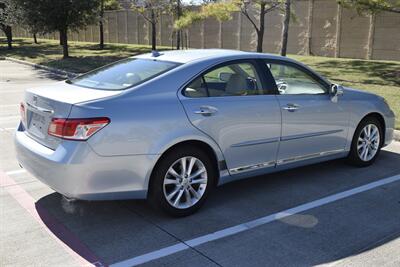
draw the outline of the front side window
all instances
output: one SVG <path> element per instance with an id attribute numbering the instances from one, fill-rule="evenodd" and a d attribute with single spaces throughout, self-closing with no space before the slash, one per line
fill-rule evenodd
<path id="1" fill-rule="evenodd" d="M 324 86 L 304 71 L 298 68 L 289 65 L 273 63 L 266 63 L 272 75 L 275 80 L 280 95 L 287 94 L 325 94 L 326 90 Z"/>
<path id="2" fill-rule="evenodd" d="M 262 87 L 261 81 L 255 67 L 252 63 L 242 62 L 244 63 L 239 63 L 231 64 L 216 68 L 204 74 L 197 78 L 188 85 L 183 92 L 186 97 L 207 97 L 236 96 L 257 95 L 266 94 Z"/>
<path id="3" fill-rule="evenodd" d="M 130 58 L 95 70 L 69 81 L 69 83 L 80 86 L 94 89 L 105 90 L 122 90 L 134 86 L 151 79 L 179 65 L 178 63 L 145 59 L 140 59 Z"/>

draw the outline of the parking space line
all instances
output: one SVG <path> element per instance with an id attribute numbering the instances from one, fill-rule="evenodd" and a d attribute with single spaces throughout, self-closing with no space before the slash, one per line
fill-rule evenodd
<path id="1" fill-rule="evenodd" d="M 274 221 L 296 214 L 318 207 L 361 193 L 378 187 L 398 181 L 400 181 L 400 175 L 397 175 L 386 178 L 361 186 L 345 191 L 338 193 L 313 201 L 279 212 L 234 226 L 223 229 L 214 233 L 208 234 L 189 240 L 180 242 L 177 244 L 135 257 L 110 265 L 110 267 L 121 267 L 134 266 L 158 259 L 209 242 L 224 238 Z"/>
<path id="2" fill-rule="evenodd" d="M 63 224 L 59 222 L 34 200 L 29 194 L 4 172 L 0 169 L 0 186 L 7 185 L 14 185 L 4 187 L 7 192 L 40 224 L 56 242 L 60 246 L 75 259 L 79 266 L 105 266 L 100 259 L 81 242 L 78 237 L 68 230 Z"/>
<path id="3" fill-rule="evenodd" d="M 18 169 L 20 170 L 7 171 L 6 174 L 9 175 L 14 175 L 22 173 L 26 173 L 27 171 L 24 169 Z"/>

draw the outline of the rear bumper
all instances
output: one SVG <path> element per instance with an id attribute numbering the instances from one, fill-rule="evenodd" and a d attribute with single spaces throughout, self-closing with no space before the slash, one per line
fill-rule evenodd
<path id="1" fill-rule="evenodd" d="M 147 194 L 149 176 L 156 160 L 156 155 L 143 155 L 103 157 L 96 154 L 86 142 L 74 141 L 64 141 L 54 150 L 49 149 L 32 139 L 23 132 L 18 130 L 15 135 L 14 139 L 18 161 L 25 169 L 54 190 L 70 198 L 89 200 L 107 200 L 136 198 L 146 198 Z"/>

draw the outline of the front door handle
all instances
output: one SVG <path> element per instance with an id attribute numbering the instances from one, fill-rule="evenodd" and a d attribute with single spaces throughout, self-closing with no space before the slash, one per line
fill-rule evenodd
<path id="1" fill-rule="evenodd" d="M 300 105 L 296 104 L 288 103 L 290 104 L 286 104 L 288 105 L 282 108 L 290 112 L 293 112 L 299 109 L 300 107 Z"/>
<path id="2" fill-rule="evenodd" d="M 195 114 L 199 114 L 205 116 L 210 116 L 217 112 L 218 110 L 217 108 L 210 106 L 201 106 L 199 109 L 199 110 L 194 111 Z"/>

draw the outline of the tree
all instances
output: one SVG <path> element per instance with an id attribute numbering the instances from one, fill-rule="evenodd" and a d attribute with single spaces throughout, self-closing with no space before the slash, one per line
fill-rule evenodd
<path id="1" fill-rule="evenodd" d="M 351 7 L 355 8 L 358 12 L 358 13 L 362 13 L 375 14 L 379 12 L 384 11 L 395 13 L 400 13 L 400 0 L 338 0 L 337 2 L 342 5 L 346 7 Z"/>
<path id="2" fill-rule="evenodd" d="M 176 13 L 175 11 L 176 20 L 179 20 L 182 15 L 183 15 L 182 8 L 182 4 L 181 0 L 176 0 Z M 176 33 L 176 49 L 179 50 L 181 46 L 181 36 L 182 32 L 179 28 Z"/>
<path id="3" fill-rule="evenodd" d="M 150 23 L 151 27 L 151 40 L 152 50 L 156 50 L 156 36 L 157 32 L 156 30 L 156 26 L 162 14 L 167 12 L 170 11 L 171 7 L 170 2 L 166 0 L 144 0 L 139 3 L 137 3 L 133 4 L 132 9 L 133 9 L 139 12 L 139 13 L 144 19 Z"/>
<path id="4" fill-rule="evenodd" d="M 20 20 L 22 16 L 21 10 L 18 6 L 15 1 L 9 0 L 0 0 L 0 27 L 6 36 L 7 39 L 8 49 L 12 49 L 12 26 L 16 25 Z"/>
<path id="5" fill-rule="evenodd" d="M 284 21 L 282 30 L 281 47 L 281 53 L 279 53 L 283 56 L 286 56 L 288 39 L 288 34 L 290 21 L 291 13 L 291 0 L 286 0 L 285 2 Z"/>
<path id="6" fill-rule="evenodd" d="M 29 31 L 33 36 L 34 43 L 38 44 L 37 39 L 37 34 L 40 33 L 44 33 L 44 31 L 45 25 L 41 25 L 42 21 L 38 16 L 38 11 L 35 6 L 30 5 L 29 3 L 24 0 L 12 0 L 19 6 L 21 14 L 19 24 Z"/>
<path id="7" fill-rule="evenodd" d="M 99 22 L 99 30 L 100 38 L 99 47 L 101 50 L 104 49 L 104 31 L 103 27 L 104 17 L 104 11 L 107 10 L 117 10 L 121 8 L 121 7 L 118 1 L 116 0 L 100 0 Z"/>
<path id="8" fill-rule="evenodd" d="M 192 11 L 185 14 L 182 18 L 175 22 L 175 27 L 178 28 L 187 27 L 195 21 L 205 19 L 208 17 L 214 17 L 221 21 L 232 19 L 231 13 L 239 11 L 247 18 L 255 30 L 257 35 L 257 43 L 256 52 L 263 52 L 263 40 L 265 29 L 265 18 L 266 14 L 275 10 L 282 10 L 282 0 L 233 0 L 231 1 L 217 2 L 204 4 L 199 12 L 194 12 Z"/>
<path id="9" fill-rule="evenodd" d="M 282 4 L 282 0 L 273 0 L 269 1 L 265 0 L 241 0 L 239 3 L 241 12 L 250 22 L 253 26 L 256 31 L 257 35 L 257 49 L 256 47 L 257 52 L 263 52 L 263 39 L 265 31 L 265 18 L 266 14 L 273 11 L 281 8 Z M 250 15 L 251 10 L 255 11 L 257 15 L 258 19 L 254 16 Z"/>
<path id="10" fill-rule="evenodd" d="M 60 35 L 60 43 L 63 47 L 63 58 L 69 58 L 68 43 L 68 38 L 67 33 L 70 31 L 78 30 L 86 26 L 94 23 L 98 18 L 98 8 L 100 4 L 99 0 L 43 0 L 39 1 L 35 0 L 25 0 L 24 8 L 35 10 L 38 25 L 41 25 L 43 32 L 51 32 L 58 31 Z"/>

